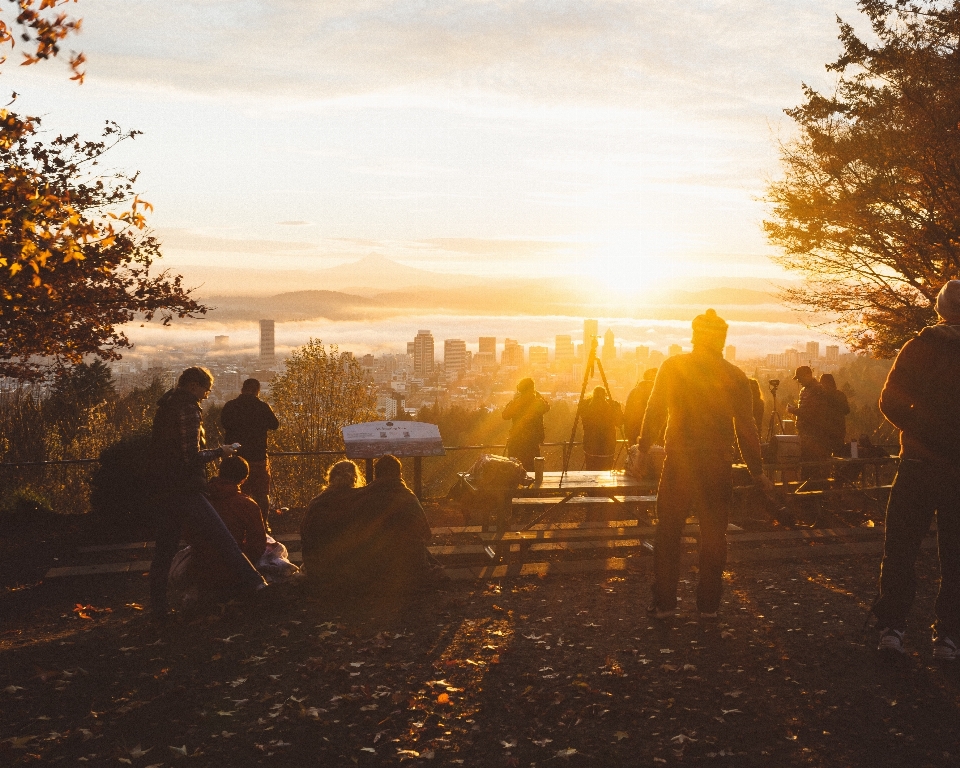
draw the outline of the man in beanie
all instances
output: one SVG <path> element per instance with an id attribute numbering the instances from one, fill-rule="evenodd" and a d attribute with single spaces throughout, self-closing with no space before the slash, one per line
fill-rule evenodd
<path id="1" fill-rule="evenodd" d="M 902 654 L 907 615 L 915 595 L 915 562 L 922 541 L 936 513 L 941 579 L 933 631 L 933 657 L 944 660 L 954 660 L 960 640 L 960 396 L 957 384 L 960 379 L 960 279 L 945 283 L 935 302 L 940 322 L 923 330 L 902 347 L 887 378 L 880 399 L 880 408 L 885 417 L 900 430 L 901 460 L 886 509 L 885 543 L 879 582 L 880 594 L 873 608 L 881 632 L 878 649 L 889 653 Z"/>
<path id="2" fill-rule="evenodd" d="M 796 417 L 796 426 L 800 441 L 800 462 L 829 462 L 831 452 L 828 419 L 828 404 L 826 395 L 809 366 L 804 365 L 797 368 L 793 377 L 801 386 L 797 405 L 788 405 L 787 410 Z M 821 479 L 826 477 L 828 473 L 826 464 L 804 467 L 802 473 L 803 479 Z"/>
<path id="3" fill-rule="evenodd" d="M 643 453 L 661 436 L 666 421 L 665 459 L 658 492 L 658 523 L 655 537 L 653 599 L 649 614 L 663 619 L 676 614 L 681 534 L 688 514 L 695 509 L 699 517 L 700 536 L 697 605 L 701 618 L 715 618 L 721 601 L 723 571 L 726 560 L 726 533 L 733 492 L 732 470 L 734 437 L 753 479 L 766 491 L 772 484 L 762 473 L 759 438 L 752 411 L 752 395 L 746 374 L 722 358 L 728 325 L 711 309 L 693 320 L 693 352 L 666 359 L 659 371 L 647 405 L 638 446 Z"/>
<path id="4" fill-rule="evenodd" d="M 505 408 L 502 414 L 503 420 L 513 420 L 507 442 L 507 454 L 520 460 L 526 471 L 534 471 L 534 460 L 539 454 L 544 437 L 543 415 L 550 410 L 550 405 L 535 388 L 535 381 L 531 378 L 525 378 L 518 382 L 516 395 Z"/>

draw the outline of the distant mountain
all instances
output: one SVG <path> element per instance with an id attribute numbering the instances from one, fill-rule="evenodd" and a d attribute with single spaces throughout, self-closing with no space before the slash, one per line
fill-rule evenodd
<path id="1" fill-rule="evenodd" d="M 287 322 L 320 318 L 334 320 L 363 320 L 383 316 L 384 310 L 379 302 L 363 297 L 339 292 L 322 290 L 307 290 L 277 294 L 269 297 L 251 296 L 228 296 L 212 297 L 204 300 L 213 308 L 207 317 L 221 322 L 248 321 L 268 317 L 281 322 Z"/>

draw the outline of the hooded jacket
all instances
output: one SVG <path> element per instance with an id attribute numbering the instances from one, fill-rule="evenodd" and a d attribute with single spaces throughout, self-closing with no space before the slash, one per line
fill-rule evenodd
<path id="1" fill-rule="evenodd" d="M 239 485 L 218 477 L 209 481 L 207 495 L 210 502 L 236 541 L 244 555 L 255 565 L 262 556 L 266 548 L 266 534 L 260 509 L 254 500 L 241 492 Z"/>
<path id="2" fill-rule="evenodd" d="M 942 323 L 925 329 L 903 346 L 889 373 L 880 397 L 880 409 L 884 416 L 900 430 L 901 458 L 933 461 L 960 467 L 960 390 L 956 384 L 960 379 L 960 325 Z"/>

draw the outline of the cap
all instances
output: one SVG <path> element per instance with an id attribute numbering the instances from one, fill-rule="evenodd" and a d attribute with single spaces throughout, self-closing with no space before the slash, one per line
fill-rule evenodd
<path id="1" fill-rule="evenodd" d="M 812 376 L 812 369 L 808 366 L 799 366 L 796 370 L 793 379 L 798 381 L 801 377 L 801 375 L 808 376 Z"/>

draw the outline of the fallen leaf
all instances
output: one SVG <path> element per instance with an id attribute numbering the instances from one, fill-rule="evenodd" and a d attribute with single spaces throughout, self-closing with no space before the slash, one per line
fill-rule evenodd
<path id="1" fill-rule="evenodd" d="M 10 694 L 14 694 L 18 691 L 26 689 L 20 686 L 10 685 L 4 688 L 4 692 Z"/>
<path id="2" fill-rule="evenodd" d="M 448 704 L 450 701 L 450 696 L 446 693 L 441 693 L 437 699 L 437 704 Z"/>
<path id="3" fill-rule="evenodd" d="M 374 748 L 370 747 L 365 747 L 360 750 L 363 751 L 372 753 L 376 754 L 376 750 Z"/>
<path id="4" fill-rule="evenodd" d="M 184 757 L 186 757 L 188 753 L 185 744 L 181 747 L 169 746 L 167 747 L 175 754 Z"/>
<path id="5" fill-rule="evenodd" d="M 506 749 L 510 749 L 517 746 L 517 742 L 514 738 L 513 740 L 504 741 L 503 739 L 501 742 L 502 746 Z"/>
<path id="6" fill-rule="evenodd" d="M 130 756 L 134 758 L 139 758 L 148 753 L 152 748 L 145 750 L 142 749 L 140 744 L 137 744 L 133 749 L 129 750 Z"/>
<path id="7" fill-rule="evenodd" d="M 566 748 L 558 751 L 555 756 L 558 757 L 568 758 L 578 753 L 578 750 L 575 748 Z"/>
<path id="8" fill-rule="evenodd" d="M 32 736 L 15 737 L 11 737 L 5 740 L 10 743 L 12 748 L 17 749 L 26 749 L 29 742 L 35 740 L 36 736 L 30 735 Z"/>
<path id="9" fill-rule="evenodd" d="M 620 741 L 624 739 L 629 738 L 629 734 L 627 732 L 621 731 L 616 731 L 615 736 L 619 742 Z"/>
<path id="10" fill-rule="evenodd" d="M 552 742 L 554 740 L 547 738 L 543 738 L 545 739 L 534 740 L 533 743 L 538 746 L 543 747 Z"/>
<path id="11" fill-rule="evenodd" d="M 727 710 L 721 709 L 722 714 L 725 716 L 731 714 L 738 714 L 742 713 L 741 710 L 737 709 L 733 709 Z"/>

